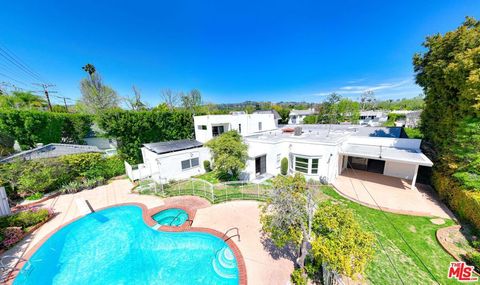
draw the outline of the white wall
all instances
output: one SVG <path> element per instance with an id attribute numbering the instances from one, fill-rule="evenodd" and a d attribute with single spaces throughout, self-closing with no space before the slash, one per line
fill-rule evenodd
<path id="1" fill-rule="evenodd" d="M 203 143 L 213 138 L 212 131 L 212 126 L 224 125 L 225 131 L 234 130 L 239 131 L 239 123 L 241 126 L 241 130 L 240 134 L 243 136 L 250 135 L 256 132 L 268 130 L 272 130 L 277 128 L 277 124 L 273 114 L 240 114 L 238 115 L 214 115 L 196 116 L 194 117 L 195 133 L 196 140 L 197 140 Z M 198 129 L 202 125 L 208 126 L 206 130 Z M 262 128 L 260 131 L 257 123 L 262 122 Z"/>
<path id="2" fill-rule="evenodd" d="M 416 165 L 402 163 L 390 161 L 385 161 L 384 175 L 396 177 L 411 180 L 413 179 L 415 173 Z"/>
<path id="3" fill-rule="evenodd" d="M 163 183 L 173 180 L 177 180 L 186 179 L 196 175 L 199 175 L 205 173 L 203 166 L 203 160 L 211 160 L 211 154 L 209 149 L 204 147 L 169 153 L 159 155 L 143 147 L 142 152 L 144 163 L 152 174 L 152 178 L 157 181 Z M 181 161 L 192 158 L 199 158 L 199 165 L 189 169 L 182 170 Z"/>

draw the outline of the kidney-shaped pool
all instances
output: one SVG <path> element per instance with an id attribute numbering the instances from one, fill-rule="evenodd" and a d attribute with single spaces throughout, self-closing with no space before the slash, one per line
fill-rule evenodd
<path id="1" fill-rule="evenodd" d="M 14 281 L 14 285 L 27 284 L 239 284 L 239 277 L 237 261 L 230 247 L 221 239 L 211 234 L 198 232 L 166 232 L 155 230 L 146 225 L 142 217 L 142 208 L 135 206 L 118 206 L 90 214 L 62 228 L 46 240 L 23 267 Z"/>

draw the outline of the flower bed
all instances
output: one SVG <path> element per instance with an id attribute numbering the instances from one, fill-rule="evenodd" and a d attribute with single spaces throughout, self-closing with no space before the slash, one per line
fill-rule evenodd
<path id="1" fill-rule="evenodd" d="M 8 216 L 0 217 L 0 253 L 1 253 L 10 248 L 23 239 L 27 235 L 31 233 L 37 229 L 51 218 L 52 218 L 54 214 L 52 210 L 48 208 L 42 208 L 34 207 L 32 208 L 18 212 Z"/>

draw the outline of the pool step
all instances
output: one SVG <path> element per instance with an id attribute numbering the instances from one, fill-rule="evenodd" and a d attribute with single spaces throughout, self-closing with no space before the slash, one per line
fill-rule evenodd
<path id="1" fill-rule="evenodd" d="M 224 278 L 232 279 L 233 278 L 237 278 L 238 271 L 234 254 L 228 246 L 225 246 L 217 252 L 215 258 L 213 258 L 212 263 L 215 272 L 220 276 Z"/>

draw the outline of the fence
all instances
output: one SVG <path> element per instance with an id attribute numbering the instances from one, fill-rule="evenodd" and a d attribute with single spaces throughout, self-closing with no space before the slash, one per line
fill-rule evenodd
<path id="1" fill-rule="evenodd" d="M 190 179 L 164 184 L 159 184 L 151 180 L 146 179 L 139 182 L 139 185 L 134 189 L 140 193 L 146 193 L 155 194 L 167 197 L 172 196 L 191 195 L 203 197 L 213 203 L 217 203 L 234 200 L 258 200 L 262 201 L 267 198 L 272 188 L 271 184 L 265 182 L 257 184 L 244 181 L 235 181 L 213 184 L 202 179 L 190 178 Z"/>
<path id="2" fill-rule="evenodd" d="M 324 263 L 322 264 L 323 280 L 323 284 L 326 285 L 345 285 L 340 275 L 333 271 L 327 268 L 326 264 Z"/>
<path id="3" fill-rule="evenodd" d="M 0 187 L 0 216 L 10 215 L 11 211 L 9 204 L 7 195 L 4 187 Z"/>

